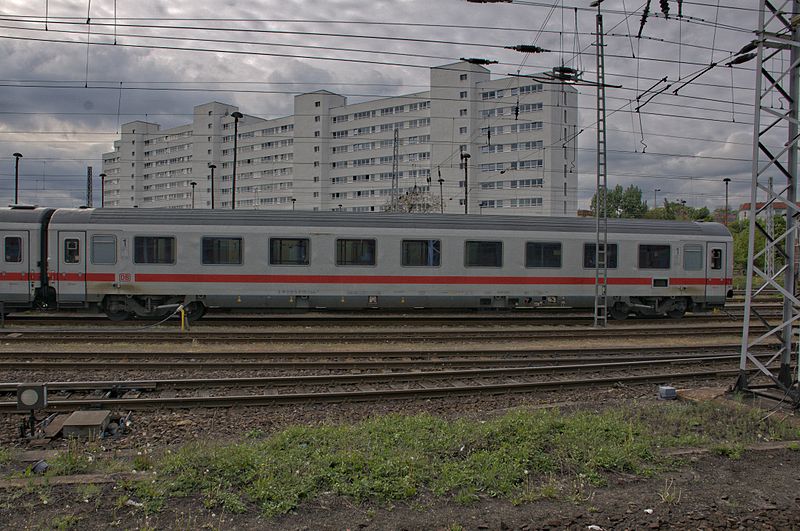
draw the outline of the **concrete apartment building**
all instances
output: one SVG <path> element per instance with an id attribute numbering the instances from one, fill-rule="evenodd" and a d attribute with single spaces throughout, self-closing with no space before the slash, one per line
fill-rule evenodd
<path id="1" fill-rule="evenodd" d="M 143 207 L 192 208 L 211 208 L 213 195 L 215 208 L 231 209 L 234 142 L 237 149 L 235 205 L 237 209 L 382 211 L 391 200 L 393 177 L 396 170 L 398 194 L 415 191 L 427 194 L 434 205 L 448 213 L 463 213 L 466 194 L 469 213 L 574 216 L 577 210 L 577 91 L 565 83 L 543 83 L 522 76 L 491 80 L 488 69 L 465 62 L 431 68 L 429 91 L 347 105 L 346 97 L 323 90 L 295 96 L 293 115 L 269 120 L 245 114 L 238 121 L 238 139 L 234 140 L 236 106 L 213 102 L 195 107 L 192 123 L 164 130 L 156 123 L 137 121 L 123 124 L 120 139 L 114 142 L 114 151 L 103 155 L 104 207 Z M 213 184 L 210 163 L 215 165 Z"/>

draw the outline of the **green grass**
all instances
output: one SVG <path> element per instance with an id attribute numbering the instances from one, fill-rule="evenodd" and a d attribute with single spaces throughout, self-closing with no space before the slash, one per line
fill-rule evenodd
<path id="1" fill-rule="evenodd" d="M 257 507 L 269 516 L 284 513 L 322 492 L 347 496 L 358 502 L 369 500 L 380 503 L 412 499 L 420 493 L 449 496 L 459 503 L 468 504 L 482 496 L 500 497 L 519 503 L 536 499 L 561 497 L 581 503 L 615 471 L 644 476 L 653 474 L 671 463 L 659 453 L 662 447 L 704 447 L 735 459 L 750 442 L 799 438 L 797 430 L 738 406 L 700 405 L 675 402 L 601 412 L 580 412 L 567 415 L 554 410 L 513 412 L 489 421 L 445 420 L 428 415 L 379 417 L 354 425 L 290 428 L 271 437 L 254 440 L 251 436 L 239 444 L 194 443 L 152 462 L 156 480 L 127 484 L 127 492 L 155 512 L 171 497 L 201 496 L 206 506 L 236 513 Z"/>

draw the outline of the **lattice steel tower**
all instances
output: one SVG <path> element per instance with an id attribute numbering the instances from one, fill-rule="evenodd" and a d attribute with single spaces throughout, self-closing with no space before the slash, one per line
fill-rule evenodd
<path id="1" fill-rule="evenodd" d="M 760 0 L 759 21 L 754 55 L 745 49 L 740 52 L 741 63 L 753 55 L 757 58 L 756 71 L 752 174 L 749 219 L 749 233 L 745 312 L 741 347 L 740 366 L 736 389 L 757 392 L 765 388 L 776 388 L 796 404 L 800 403 L 797 372 L 792 373 L 793 341 L 794 328 L 800 320 L 800 302 L 798 298 L 796 262 L 797 222 L 800 212 L 796 203 L 798 138 L 798 112 L 800 45 L 800 0 L 789 0 L 779 3 Z M 779 324 L 768 324 L 753 305 L 753 298 L 766 289 L 778 290 L 783 302 L 783 313 Z M 782 201 L 786 206 L 786 226 L 784 231 L 771 237 L 757 216 L 771 204 Z M 771 276 L 759 265 L 773 249 L 782 260 Z M 760 361 L 754 348 L 767 346 L 776 338 L 779 343 L 768 360 Z M 751 333 L 751 322 L 754 318 L 768 329 L 763 333 Z M 765 249 L 755 251 L 756 233 L 765 235 Z M 788 102 L 788 109 L 776 109 L 770 104 L 780 98 Z M 759 209 L 757 199 L 759 190 L 767 195 L 767 201 Z M 775 191 L 769 188 L 768 177 L 777 174 Z"/>

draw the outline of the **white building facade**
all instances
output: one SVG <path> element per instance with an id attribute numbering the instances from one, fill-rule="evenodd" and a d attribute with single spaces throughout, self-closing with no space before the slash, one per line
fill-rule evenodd
<path id="1" fill-rule="evenodd" d="M 465 62 L 431 68 L 429 91 L 347 105 L 346 97 L 323 90 L 295 96 L 293 115 L 269 120 L 244 114 L 237 123 L 232 114 L 240 110 L 232 105 L 213 102 L 194 107 L 193 123 L 165 130 L 155 123 L 139 121 L 124 124 L 112 152 L 103 154 L 104 192 L 104 207 L 213 208 L 232 209 L 233 159 L 236 145 L 235 209 L 383 211 L 391 201 L 395 173 L 398 195 L 415 192 L 428 198 L 438 212 L 457 213 L 467 213 L 574 216 L 577 210 L 577 90 L 565 83 L 543 83 L 523 76 L 491 80 L 488 69 Z"/>

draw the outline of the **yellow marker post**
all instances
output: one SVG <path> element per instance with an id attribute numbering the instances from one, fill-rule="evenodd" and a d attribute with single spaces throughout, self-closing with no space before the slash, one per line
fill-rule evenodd
<path id="1" fill-rule="evenodd" d="M 186 320 L 185 310 L 183 305 L 181 304 L 178 308 L 179 313 L 180 311 L 181 318 L 180 320 L 181 324 L 181 332 L 185 332 L 187 323 Z"/>

